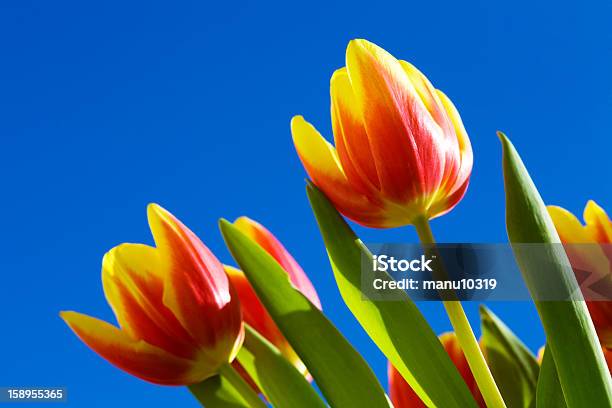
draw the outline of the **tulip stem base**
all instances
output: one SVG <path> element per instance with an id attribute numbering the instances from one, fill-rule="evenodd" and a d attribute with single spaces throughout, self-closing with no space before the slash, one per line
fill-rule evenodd
<path id="1" fill-rule="evenodd" d="M 464 354 L 487 406 L 490 408 L 505 408 L 506 406 L 489 368 L 483 355 L 465 312 L 459 300 L 444 300 L 443 304 L 456 335 L 460 346 Z M 435 240 L 428 219 L 424 218 L 417 218 L 414 223 L 417 233 L 422 244 L 430 245 L 435 245 Z"/>

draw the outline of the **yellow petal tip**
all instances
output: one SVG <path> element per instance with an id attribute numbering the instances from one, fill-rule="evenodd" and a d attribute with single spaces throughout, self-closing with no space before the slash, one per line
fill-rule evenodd
<path id="1" fill-rule="evenodd" d="M 248 236 L 252 239 L 255 239 L 257 235 L 256 232 L 259 225 L 257 222 L 250 218 L 245 216 L 241 216 L 234 221 L 234 226 L 244 234 Z"/>
<path id="2" fill-rule="evenodd" d="M 233 266 L 224 264 L 224 269 L 227 275 L 230 276 L 240 276 L 244 275 L 242 271 L 239 269 Z"/>
<path id="3" fill-rule="evenodd" d="M 73 311 L 60 311 L 59 313 L 59 317 L 71 328 L 73 327 L 73 323 L 75 319 L 76 319 L 83 314 Z"/>
<path id="4" fill-rule="evenodd" d="M 602 210 L 602 208 L 593 200 L 591 199 L 587 201 L 586 208 L 587 209 Z"/>
<path id="5" fill-rule="evenodd" d="M 292 136 L 294 143 L 299 151 L 299 147 L 303 142 L 305 137 L 308 132 L 307 128 L 309 124 L 302 115 L 297 115 L 292 118 L 291 123 L 291 128 Z"/>
<path id="6" fill-rule="evenodd" d="M 235 225 L 239 227 L 241 226 L 239 225 L 246 225 L 250 224 L 254 222 L 254 220 L 247 216 L 241 216 L 237 218 L 236 218 L 234 222 Z"/>
<path id="7" fill-rule="evenodd" d="M 149 216 L 163 212 L 164 210 L 159 204 L 155 203 L 149 203 L 147 206 L 147 213 Z"/>
<path id="8" fill-rule="evenodd" d="M 369 44 L 373 44 L 371 42 L 365 39 L 361 38 L 353 38 L 355 39 L 351 39 L 348 44 L 347 49 L 352 47 L 361 46 Z"/>
<path id="9" fill-rule="evenodd" d="M 306 121 L 302 115 L 294 115 L 291 120 L 291 123 L 290 123 L 292 131 L 293 131 L 294 127 Z"/>
<path id="10" fill-rule="evenodd" d="M 330 84 L 334 84 L 333 83 L 338 81 L 341 78 L 348 75 L 347 72 L 346 67 L 342 67 L 342 68 L 337 69 L 334 71 L 330 80 Z"/>
<path id="11" fill-rule="evenodd" d="M 147 216 L 150 226 L 153 226 L 155 222 L 169 222 L 174 224 L 173 219 L 171 213 L 157 203 L 150 203 L 147 207 Z"/>

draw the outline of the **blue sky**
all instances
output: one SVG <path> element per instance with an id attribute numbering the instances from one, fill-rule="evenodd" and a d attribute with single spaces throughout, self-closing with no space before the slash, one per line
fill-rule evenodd
<path id="1" fill-rule="evenodd" d="M 478 2 L 278 2 L 182 2 L 178 4 L 155 2 L 37 2 L 8 0 L 0 5 L 0 139 L 1 209 L 0 228 L 0 318 L 5 328 L 0 337 L 0 385 L 60 385 L 68 387 L 71 406 L 131 406 L 136 400 L 149 407 L 177 404 L 196 406 L 184 389 L 151 386 L 115 369 L 80 343 L 58 318 L 58 310 L 74 309 L 112 321 L 112 314 L 101 292 L 100 266 L 103 253 L 121 242 L 152 242 L 146 222 L 146 203 L 159 202 L 189 225 L 224 262 L 232 262 L 217 229 L 217 218 L 247 215 L 265 224 L 284 242 L 311 277 L 320 294 L 326 313 L 365 356 L 385 385 L 385 361 L 340 300 L 304 190 L 304 172 L 292 146 L 288 123 L 293 114 L 302 114 L 330 137 L 329 80 L 333 71 L 344 64 L 344 50 L 350 38 L 365 37 L 415 65 L 452 98 L 461 113 L 474 148 L 475 164 L 468 194 L 455 210 L 432 223 L 439 242 L 506 242 L 500 148 L 495 130 L 504 130 L 515 143 L 546 201 L 579 213 L 591 197 L 610 210 L 612 195 L 609 188 L 612 121 L 611 5 L 601 1 L 580 5 L 554 1 Z M 534 308 L 529 303 L 496 303 L 489 305 L 534 351 L 545 341 Z M 355 228 L 364 241 L 416 241 L 414 230 L 408 227 L 385 231 Z M 450 329 L 440 305 L 430 303 L 421 306 L 437 333 Z M 476 305 L 466 306 L 476 326 Z"/>

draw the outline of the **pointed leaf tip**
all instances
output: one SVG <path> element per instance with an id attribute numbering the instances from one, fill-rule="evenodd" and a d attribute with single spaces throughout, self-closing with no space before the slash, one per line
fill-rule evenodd
<path id="1" fill-rule="evenodd" d="M 508 138 L 501 134 L 500 138 L 503 149 L 503 164 L 506 198 L 506 225 L 509 239 L 512 244 L 519 267 L 537 308 L 547 336 L 547 347 L 554 360 L 567 405 L 571 407 L 594 406 L 612 406 L 612 381 L 609 375 L 603 354 L 585 304 L 580 301 L 544 301 L 551 285 L 555 285 L 557 293 L 572 293 L 577 284 L 573 272 L 563 248 L 559 245 L 560 241 L 544 202 L 518 153 Z M 530 256 L 530 250 L 525 250 L 525 243 L 545 244 L 537 257 Z M 542 264 L 550 265 L 553 270 L 547 274 L 540 273 Z"/>

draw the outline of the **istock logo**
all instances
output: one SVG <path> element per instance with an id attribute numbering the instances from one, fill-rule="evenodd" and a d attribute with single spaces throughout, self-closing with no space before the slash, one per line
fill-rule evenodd
<path id="1" fill-rule="evenodd" d="M 397 259 L 393 256 L 381 255 L 373 255 L 373 270 L 387 272 L 387 271 L 396 272 L 407 272 L 405 271 L 422 272 L 427 271 L 432 272 L 430 265 L 433 259 L 427 259 L 424 254 L 418 259 Z"/>

